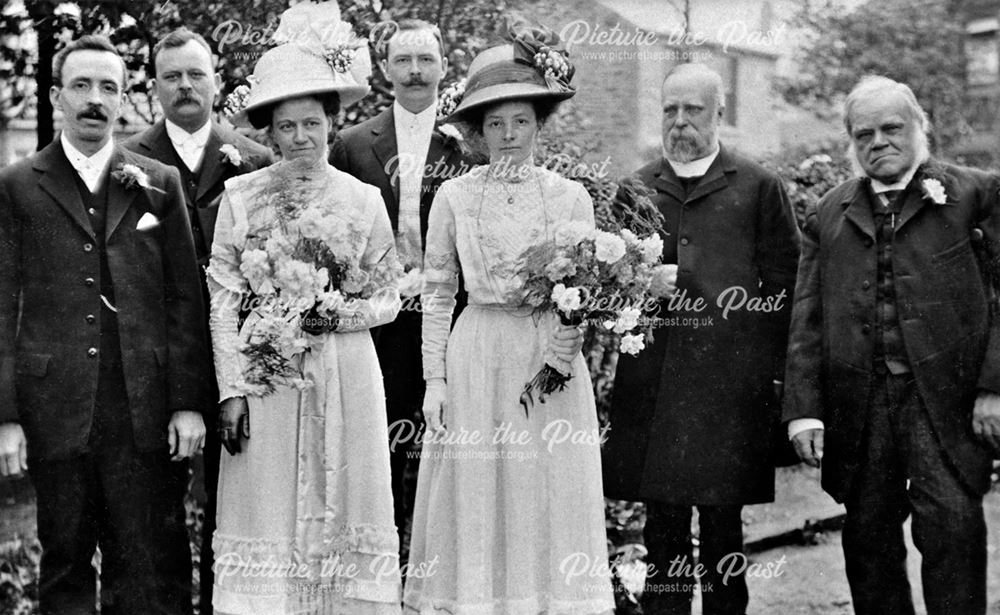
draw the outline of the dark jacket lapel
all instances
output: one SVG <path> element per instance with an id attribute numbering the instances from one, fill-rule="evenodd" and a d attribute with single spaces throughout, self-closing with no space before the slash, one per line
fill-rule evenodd
<path id="1" fill-rule="evenodd" d="M 701 180 L 693 189 L 688 196 L 687 201 L 692 202 L 703 198 L 727 187 L 729 182 L 726 178 L 726 173 L 735 173 L 737 169 L 732 159 L 724 148 L 720 144 L 720 149 L 718 154 Z"/>
<path id="2" fill-rule="evenodd" d="M 108 182 L 108 191 L 107 220 L 105 231 L 105 239 L 109 239 L 122 220 L 134 200 L 145 189 L 139 186 L 133 186 L 127 189 L 122 182 L 110 175 L 110 173 L 118 170 L 127 160 L 124 151 L 117 145 L 111 157 L 109 168 L 109 176 L 104 179 Z M 139 166 L 144 172 L 149 171 L 140 164 Z"/>
<path id="3" fill-rule="evenodd" d="M 145 151 L 139 152 L 146 156 L 165 163 L 170 164 L 177 156 L 165 128 L 165 121 L 161 119 L 152 126 L 144 135 L 140 143 L 140 147 Z"/>
<path id="4" fill-rule="evenodd" d="M 900 212 L 900 216 L 897 225 L 897 230 L 909 221 L 926 206 L 934 203 L 931 199 L 925 196 L 922 181 L 929 179 L 936 179 L 945 187 L 946 203 L 949 195 L 947 190 L 948 186 L 942 166 L 932 159 L 928 159 L 915 173 L 906 192 L 906 199 Z"/>
<path id="5" fill-rule="evenodd" d="M 667 160 L 663 158 L 659 169 L 654 176 L 654 188 L 671 196 L 679 202 L 683 203 L 685 199 L 684 190 L 679 181 L 672 167 Z"/>
<path id="6" fill-rule="evenodd" d="M 221 155 L 219 151 L 224 141 L 223 136 L 218 126 L 212 121 L 212 128 L 204 149 L 196 195 L 197 202 L 222 178 L 223 167 L 220 159 Z"/>
<path id="7" fill-rule="evenodd" d="M 869 237 L 875 240 L 875 226 L 871 200 L 874 196 L 869 180 L 864 178 L 856 181 L 856 188 L 853 194 L 846 197 L 842 204 L 845 208 L 844 215 L 846 219 L 850 221 Z"/>
<path id="8" fill-rule="evenodd" d="M 40 189 L 47 193 L 84 230 L 92 237 L 96 239 L 96 235 L 85 211 L 82 199 L 77 188 L 74 178 L 76 171 L 70 163 L 63 149 L 60 138 L 56 139 L 39 153 L 33 165 L 34 169 L 42 172 L 39 182 Z"/>
<path id="9" fill-rule="evenodd" d="M 392 187 L 392 192 L 394 197 L 393 202 L 387 202 L 386 206 L 394 229 L 397 224 L 400 186 L 398 170 L 398 149 L 394 126 L 394 114 L 391 106 L 380 115 L 371 130 L 373 134 L 372 148 L 375 156 Z"/>

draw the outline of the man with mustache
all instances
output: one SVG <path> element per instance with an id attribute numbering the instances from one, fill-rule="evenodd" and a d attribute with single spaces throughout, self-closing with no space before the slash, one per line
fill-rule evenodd
<path id="1" fill-rule="evenodd" d="M 65 46 L 54 58 L 51 102 L 63 115 L 61 136 L 32 157 L 0 171 L 0 377 L 0 476 L 15 475 L 29 468 L 37 496 L 38 535 L 43 549 L 39 589 L 41 613 L 66 615 L 94 612 L 96 576 L 91 563 L 97 545 L 101 549 L 101 613 L 191 613 L 191 561 L 181 495 L 173 486 L 188 469 L 181 461 L 201 450 L 205 430 L 201 414 L 208 401 L 208 352 L 202 323 L 205 317 L 193 245 L 179 177 L 174 169 L 116 146 L 111 135 L 124 99 L 125 63 L 104 36 L 85 36 Z"/>
<path id="2" fill-rule="evenodd" d="M 204 271 L 210 256 L 216 218 L 226 179 L 269 165 L 274 157 L 269 149 L 212 119 L 212 109 L 221 83 L 220 76 L 213 71 L 211 48 L 201 35 L 182 27 L 168 34 L 158 42 L 153 51 L 154 78 L 152 87 L 163 108 L 164 118 L 145 131 L 123 142 L 123 147 L 177 168 L 181 175 L 204 292 L 203 299 L 207 306 L 209 300 Z M 216 523 L 217 486 L 219 470 L 220 440 L 217 430 L 217 385 L 215 377 L 211 375 L 212 402 L 205 414 L 207 430 L 203 461 L 206 500 L 202 537 L 200 567 L 201 591 L 200 596 L 201 614 L 212 614 L 213 563 L 212 538 Z M 208 337 L 207 314 L 203 324 Z M 186 489 L 186 482 L 178 487 Z"/>
<path id="3" fill-rule="evenodd" d="M 430 208 L 437 189 L 444 180 L 463 174 L 472 167 L 455 137 L 445 136 L 436 126 L 438 86 L 448 66 L 439 29 L 425 21 L 408 19 L 397 23 L 389 22 L 376 27 L 376 54 L 380 56 L 379 67 L 393 86 L 395 102 L 375 117 L 338 133 L 331 152 L 330 164 L 380 188 L 396 238 L 397 252 L 407 274 L 400 291 L 404 298 L 404 307 L 395 322 L 372 330 L 385 383 L 390 437 L 407 422 L 411 424 L 421 421 L 424 390 L 421 350 L 421 317 L 419 298 L 424 245 Z M 414 490 L 405 484 L 405 475 L 415 476 L 418 458 L 407 458 L 413 442 L 395 443 L 390 453 L 396 526 L 400 534 L 401 563 L 405 563 L 407 526 L 413 508 Z"/>
<path id="4" fill-rule="evenodd" d="M 784 418 L 799 455 L 807 464 L 822 468 L 822 487 L 846 507 L 843 547 L 855 614 L 913 615 L 914 609 L 907 573 L 903 523 L 911 514 L 913 542 L 922 555 L 923 592 L 928 615 L 986 613 L 987 534 L 981 497 L 990 489 L 991 458 L 1000 453 L 1000 333 L 995 294 L 1000 254 L 1000 182 L 994 174 L 941 162 L 928 155 L 929 120 L 909 86 L 884 77 L 866 77 L 847 95 L 844 119 L 858 176 L 829 191 L 806 215 L 789 345 Z"/>
<path id="5" fill-rule="evenodd" d="M 780 388 L 798 249 L 794 214 L 778 177 L 720 145 L 717 134 L 724 103 L 722 78 L 702 64 L 681 64 L 669 71 L 662 85 L 663 158 L 641 168 L 636 175 L 655 192 L 651 198 L 663 214 L 664 263 L 677 264 L 676 291 L 687 298 L 674 310 L 661 303 L 654 343 L 637 356 L 620 356 L 614 385 L 609 438 L 604 451 L 605 492 L 608 497 L 646 502 L 645 540 L 652 587 L 643 595 L 643 611 L 650 615 L 690 613 L 693 586 L 700 581 L 705 614 L 744 614 L 749 599 L 742 573 L 724 580 L 725 564 L 742 553 L 742 505 L 773 501 L 775 450 L 780 414 Z M 692 506 L 698 507 L 699 545 L 698 569 L 692 557 Z M 732 297 L 747 299 L 726 312 Z"/>

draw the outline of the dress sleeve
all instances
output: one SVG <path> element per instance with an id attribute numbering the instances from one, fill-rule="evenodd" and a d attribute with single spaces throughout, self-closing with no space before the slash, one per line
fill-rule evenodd
<path id="1" fill-rule="evenodd" d="M 456 244 L 456 229 L 454 212 L 445 185 L 437 192 L 430 211 L 424 265 L 425 278 L 421 296 L 422 316 L 422 348 L 424 379 L 444 378 L 446 374 L 445 360 L 448 338 L 459 285 L 459 262 Z"/>
<path id="2" fill-rule="evenodd" d="M 241 254 L 247 231 L 245 209 L 235 206 L 228 189 L 223 195 L 219 210 L 207 276 L 207 283 L 210 295 L 210 310 L 209 321 L 212 339 L 215 368 L 221 400 L 245 395 L 245 380 L 246 358 L 240 350 L 242 344 L 238 330 L 239 307 L 249 288 L 248 282 L 240 270 Z"/>
<path id="3" fill-rule="evenodd" d="M 576 194 L 570 216 L 572 221 L 578 221 L 587 223 L 590 228 L 595 227 L 595 218 L 593 202 L 591 196 L 583 186 L 577 182 L 573 182 L 573 184 Z"/>
<path id="4" fill-rule="evenodd" d="M 399 313 L 401 306 L 398 284 L 402 269 L 398 261 L 391 225 L 380 195 L 377 189 L 372 187 L 368 195 L 366 207 L 372 214 L 373 219 L 360 261 L 360 268 L 369 276 L 364 295 L 371 298 L 349 300 L 345 308 L 338 310 L 339 323 L 336 332 L 346 332 L 364 330 L 392 322 Z"/>

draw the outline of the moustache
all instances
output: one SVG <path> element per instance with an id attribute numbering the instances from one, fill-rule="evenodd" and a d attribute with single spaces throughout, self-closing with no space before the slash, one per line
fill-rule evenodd
<path id="1" fill-rule="evenodd" d="M 403 82 L 403 85 L 408 87 L 417 86 L 424 86 L 429 85 L 427 81 L 420 77 L 413 77 Z"/>
<path id="2" fill-rule="evenodd" d="M 173 106 L 177 107 L 188 103 L 196 104 L 200 104 L 200 101 L 190 96 L 182 96 L 174 101 Z"/>
<path id="3" fill-rule="evenodd" d="M 108 119 L 107 115 L 99 108 L 95 107 L 91 107 L 78 114 L 77 119 L 91 119 L 103 121 L 107 121 Z"/>

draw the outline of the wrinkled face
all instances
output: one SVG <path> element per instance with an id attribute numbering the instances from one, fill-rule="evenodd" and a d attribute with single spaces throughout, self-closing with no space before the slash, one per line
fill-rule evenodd
<path id="1" fill-rule="evenodd" d="M 63 130 L 70 142 L 84 153 L 92 154 L 102 147 L 111 136 L 115 120 L 120 113 L 124 95 L 123 89 L 124 71 L 121 60 L 112 52 L 85 49 L 73 52 L 66 56 L 62 69 L 62 84 L 53 86 L 50 91 L 50 99 L 54 107 L 63 113 Z"/>
<path id="2" fill-rule="evenodd" d="M 487 110 L 484 114 L 482 132 L 489 151 L 491 163 L 518 164 L 528 159 L 532 154 L 535 140 L 539 127 L 534 107 L 531 103 L 523 101 L 513 101 L 499 104 Z"/>
<path id="3" fill-rule="evenodd" d="M 179 47 L 173 48 L 163 48 L 156 57 L 156 78 L 153 82 L 154 90 L 160 101 L 167 119 L 185 128 L 196 130 L 208 121 L 221 82 L 219 76 L 213 72 L 211 56 L 207 50 L 197 42 L 192 40 Z"/>
<path id="4" fill-rule="evenodd" d="M 890 94 L 882 96 L 873 96 L 857 101 L 852 108 L 850 118 L 850 135 L 857 161 L 867 176 L 891 184 L 904 175 L 915 163 L 920 149 L 920 126 L 900 94 Z"/>
<path id="5" fill-rule="evenodd" d="M 662 92 L 662 136 L 664 148 L 669 159 L 679 162 L 687 162 L 707 156 L 715 149 L 717 142 L 717 134 L 721 112 L 714 83 L 706 77 L 694 74 L 672 76 L 664 82 Z"/>
<path id="6" fill-rule="evenodd" d="M 303 97 L 283 101 L 276 106 L 273 112 L 270 130 L 272 136 L 285 160 L 306 159 L 310 162 L 315 162 L 320 158 L 325 156 L 327 140 L 332 124 L 332 118 L 325 114 L 322 104 L 314 98 Z"/>
<path id="7" fill-rule="evenodd" d="M 436 96 L 438 86 L 447 68 L 447 60 L 442 58 L 439 45 L 432 31 L 428 29 L 398 31 L 388 42 L 387 57 L 381 61 L 381 67 L 388 80 L 392 83 L 397 96 L 413 98 L 417 97 Z"/>

